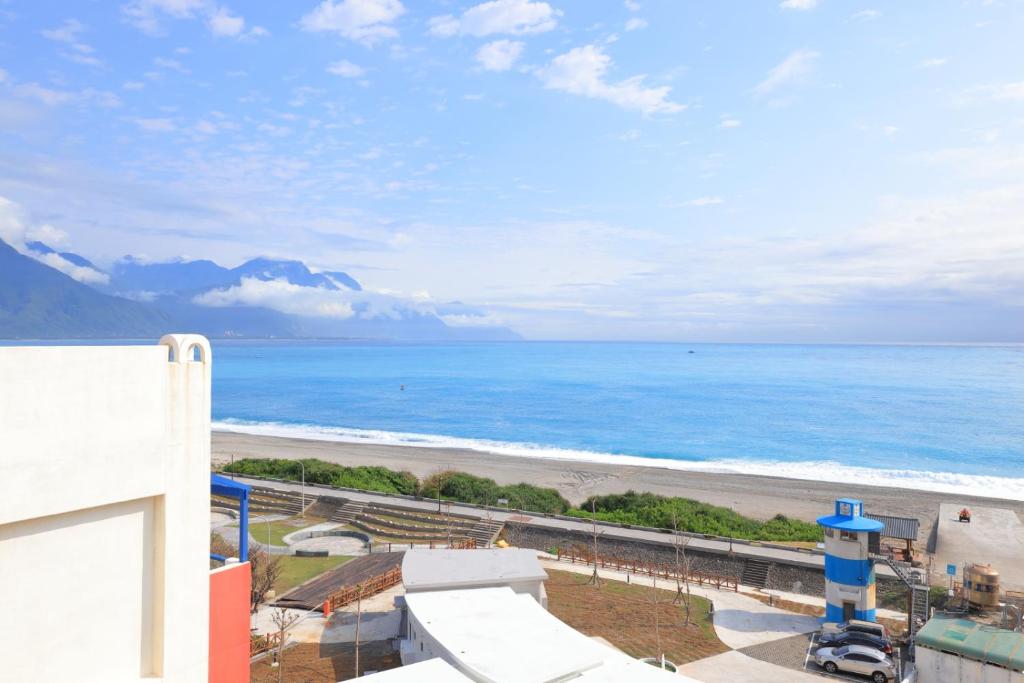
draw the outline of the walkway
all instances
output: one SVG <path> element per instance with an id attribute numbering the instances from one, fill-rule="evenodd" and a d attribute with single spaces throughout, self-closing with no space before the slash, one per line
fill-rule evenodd
<path id="1" fill-rule="evenodd" d="M 752 558 L 824 570 L 824 556 L 780 548 L 771 548 L 741 543 L 731 543 L 727 540 L 713 540 L 701 538 L 691 538 L 688 547 L 693 550 L 717 553 L 729 553 L 741 559 Z M 428 512 L 437 512 L 437 501 L 415 500 L 381 494 L 336 489 L 311 485 L 305 485 L 305 496 L 329 495 L 359 502 L 401 506 L 418 509 Z M 506 522 L 509 517 L 516 516 L 518 521 L 532 525 L 556 530 L 589 533 L 592 529 L 591 521 L 559 519 L 527 513 L 521 516 L 517 512 L 491 510 L 490 515 L 495 521 Z M 670 535 L 662 532 L 620 528 L 599 524 L 604 538 L 631 542 L 642 541 L 670 545 Z M 303 489 L 299 484 L 235 477 L 239 481 L 255 486 L 298 492 Z M 452 503 L 450 507 L 452 513 L 482 518 L 487 512 L 476 507 Z M 875 569 L 879 576 L 895 576 L 887 566 L 880 565 Z"/>

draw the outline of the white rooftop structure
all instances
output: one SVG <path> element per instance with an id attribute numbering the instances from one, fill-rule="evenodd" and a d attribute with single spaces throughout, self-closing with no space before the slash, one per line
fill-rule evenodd
<path id="1" fill-rule="evenodd" d="M 403 583 L 407 593 L 489 587 L 509 587 L 516 593 L 532 595 L 545 608 L 548 600 L 542 583 L 549 578 L 539 562 L 535 549 L 493 549 L 454 550 L 450 549 L 413 549 L 406 552 L 402 565 Z"/>
<path id="2" fill-rule="evenodd" d="M 587 681 L 685 681 L 690 680 L 639 662 L 618 651 L 596 642 L 557 619 L 527 595 L 517 594 L 509 587 L 410 593 L 405 596 L 408 613 L 408 638 L 402 643 L 402 661 L 410 663 L 441 657 L 472 680 L 484 683 L 534 683 L 563 681 L 581 678 Z"/>
<path id="3" fill-rule="evenodd" d="M 362 680 L 369 680 L 378 683 L 468 683 L 472 681 L 439 657 L 417 663 L 388 670 L 362 677 Z"/>

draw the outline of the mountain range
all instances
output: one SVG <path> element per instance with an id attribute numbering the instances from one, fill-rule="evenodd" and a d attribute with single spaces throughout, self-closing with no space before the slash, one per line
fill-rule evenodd
<path id="1" fill-rule="evenodd" d="M 209 260 L 184 260 L 156 263 L 124 256 L 106 272 L 79 254 L 59 251 L 41 242 L 26 242 L 21 251 L 0 240 L 0 338 L 119 338 L 156 336 L 171 331 L 197 332 L 213 338 L 329 338 L 413 341 L 473 340 L 514 340 L 520 337 L 507 328 L 486 324 L 485 312 L 457 302 L 435 305 L 365 290 L 356 279 L 341 271 L 314 271 L 300 261 L 257 258 L 230 269 Z M 450 325 L 442 318 L 450 316 L 460 324 Z"/>

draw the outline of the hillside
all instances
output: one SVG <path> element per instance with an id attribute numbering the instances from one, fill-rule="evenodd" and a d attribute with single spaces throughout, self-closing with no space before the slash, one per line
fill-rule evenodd
<path id="1" fill-rule="evenodd" d="M 22 254 L 0 239 L 0 337 L 9 339 L 28 338 L 153 337 L 164 333 L 176 326 L 167 314 L 146 305 L 101 293 L 48 266 Z"/>

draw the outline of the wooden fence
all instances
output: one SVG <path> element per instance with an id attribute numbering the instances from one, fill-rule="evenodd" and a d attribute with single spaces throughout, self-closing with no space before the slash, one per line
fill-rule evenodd
<path id="1" fill-rule="evenodd" d="M 445 549 L 477 549 L 476 541 L 471 538 L 464 538 L 450 543 L 436 542 L 432 541 L 427 544 L 417 544 L 413 542 L 380 542 L 371 544 L 371 552 L 395 552 L 414 548 Z"/>
<path id="2" fill-rule="evenodd" d="M 277 647 L 280 643 L 281 637 L 280 631 L 263 635 L 257 634 L 252 634 L 250 641 L 250 658 Z"/>
<path id="3" fill-rule="evenodd" d="M 352 586 L 346 586 L 328 596 L 327 601 L 332 612 L 353 602 L 358 598 L 366 598 L 381 592 L 401 582 L 402 578 L 400 567 L 394 567 L 384 573 Z"/>
<path id="4" fill-rule="evenodd" d="M 738 591 L 738 577 L 698 571 L 691 571 L 687 573 L 677 572 L 675 565 L 646 561 L 633 558 L 623 558 L 598 554 L 596 563 L 599 567 L 624 572 L 673 580 L 680 579 L 702 586 L 706 585 L 721 589 Z M 567 560 L 572 563 L 595 564 L 593 552 L 577 547 L 563 548 L 559 546 L 556 550 L 558 560 Z"/>

